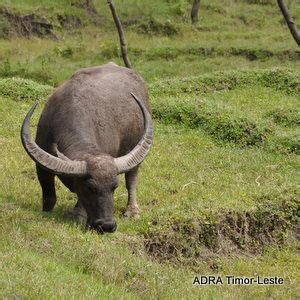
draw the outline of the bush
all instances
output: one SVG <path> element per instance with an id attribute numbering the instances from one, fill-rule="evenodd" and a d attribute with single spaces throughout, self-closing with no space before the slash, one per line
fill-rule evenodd
<path id="1" fill-rule="evenodd" d="M 266 144 L 267 148 L 273 151 L 279 152 L 284 154 L 288 154 L 292 153 L 298 155 L 300 154 L 300 141 L 298 131 L 287 134 L 276 135 L 272 136 L 267 140 Z"/>

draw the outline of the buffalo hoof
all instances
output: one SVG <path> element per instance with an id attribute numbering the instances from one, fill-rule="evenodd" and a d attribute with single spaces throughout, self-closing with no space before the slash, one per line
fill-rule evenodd
<path id="1" fill-rule="evenodd" d="M 140 216 L 140 208 L 139 210 L 138 206 L 129 206 L 128 208 L 127 206 L 126 212 L 125 210 L 124 216 L 128 218 L 133 218 L 138 219 Z"/>
<path id="2" fill-rule="evenodd" d="M 87 221 L 87 215 L 86 210 L 80 207 L 74 207 L 74 208 L 66 212 L 65 216 L 70 219 L 71 219 L 80 224 L 85 225 Z"/>
<path id="3" fill-rule="evenodd" d="M 53 209 L 56 203 L 56 197 L 46 197 L 48 198 L 43 198 L 43 211 L 47 212 L 51 212 Z"/>

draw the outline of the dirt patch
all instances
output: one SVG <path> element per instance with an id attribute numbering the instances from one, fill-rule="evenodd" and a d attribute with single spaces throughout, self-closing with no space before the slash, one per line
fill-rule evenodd
<path id="1" fill-rule="evenodd" d="M 251 4 L 266 5 L 274 5 L 274 1 L 270 0 L 243 0 L 247 3 Z"/>
<path id="2" fill-rule="evenodd" d="M 11 11 L 6 8 L 2 8 L 0 11 L 0 38 L 24 37 L 28 38 L 32 36 L 36 36 L 42 38 L 50 38 L 54 40 L 58 40 L 59 38 L 54 32 L 55 25 L 61 26 L 62 29 L 67 29 L 67 30 L 80 28 L 86 25 L 86 23 L 79 16 L 70 14 L 58 14 L 53 20 L 53 22 L 51 22 L 44 17 L 35 14 L 21 15 L 17 13 Z M 105 18 L 96 11 L 92 6 L 87 6 L 84 1 L 83 3 L 73 4 L 72 5 L 85 10 L 88 16 L 88 20 L 92 23 L 98 25 L 103 23 Z"/>
<path id="3" fill-rule="evenodd" d="M 71 5 L 85 10 L 91 15 L 97 15 L 97 11 L 92 1 L 93 0 L 73 0 L 71 3 Z"/>
<path id="4" fill-rule="evenodd" d="M 17 36 L 26 37 L 34 36 L 51 38 L 57 41 L 58 37 L 53 33 L 53 26 L 45 17 L 41 17 L 34 14 L 29 14 L 24 16 L 11 12 L 6 9 L 0 9 L 0 18 L 2 19 L 0 25 L 0 37 L 4 38 L 8 38 Z"/>
<path id="5" fill-rule="evenodd" d="M 96 25 L 102 24 L 104 22 L 105 18 L 105 17 L 98 12 L 95 7 L 92 1 L 93 0 L 73 0 L 71 3 L 72 6 L 85 10 L 91 19 L 92 22 Z"/>
<path id="6" fill-rule="evenodd" d="M 249 256 L 258 255 L 262 253 L 265 246 L 275 245 L 279 246 L 285 244 L 290 238 L 289 232 L 296 232 L 297 215 L 299 217 L 299 201 L 296 201 L 296 195 L 293 195 L 294 199 L 290 201 L 284 201 L 277 207 L 273 204 L 267 203 L 253 211 L 243 212 L 225 211 L 221 212 L 216 215 L 209 215 L 204 218 L 183 221 L 173 220 L 165 228 L 162 232 L 157 225 L 157 221 L 153 223 L 152 227 L 145 235 L 144 245 L 147 253 L 153 258 L 163 262 L 168 261 L 177 264 L 177 263 L 194 266 L 204 261 L 212 263 L 211 267 L 216 269 L 215 260 L 221 256 Z"/>
<path id="7" fill-rule="evenodd" d="M 177 35 L 180 33 L 180 29 L 175 25 L 169 21 L 162 22 L 155 19 L 151 19 L 147 21 L 139 23 L 138 25 L 135 25 L 139 33 L 150 35 L 155 35 L 172 36 Z"/>
<path id="8" fill-rule="evenodd" d="M 58 14 L 57 19 L 59 23 L 64 29 L 68 29 L 79 28 L 83 25 L 81 20 L 79 17 L 71 15 L 59 15 Z"/>
<path id="9" fill-rule="evenodd" d="M 139 20 L 141 20 L 137 17 L 129 17 L 127 18 L 122 21 L 122 25 L 125 27 L 127 27 L 137 25 L 139 24 Z"/>

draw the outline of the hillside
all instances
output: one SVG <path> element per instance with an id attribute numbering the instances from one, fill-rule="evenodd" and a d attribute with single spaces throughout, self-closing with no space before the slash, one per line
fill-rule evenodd
<path id="1" fill-rule="evenodd" d="M 191 26 L 189 16 L 190 5 L 187 0 L 114 0 L 124 25 L 129 47 L 129 55 L 134 67 L 147 80 L 155 125 L 155 142 L 151 153 L 142 166 L 139 179 L 138 200 L 142 212 L 140 220 L 123 218 L 127 197 L 123 180 L 115 195 L 115 213 L 119 229 L 113 234 L 98 235 L 66 218 L 65 212 L 74 206 L 76 199 L 57 179 L 58 203 L 52 214 L 41 212 L 41 194 L 33 162 L 29 159 L 20 142 L 20 126 L 25 115 L 34 102 L 41 101 L 32 121 L 33 131 L 46 99 L 56 86 L 68 78 L 79 68 L 100 65 L 111 60 L 123 66 L 116 31 L 106 1 L 93 1 L 95 5 L 87 5 L 88 1 L 72 0 L 53 1 L 11 0 L 0 0 L 0 145 L 2 154 L 0 160 L 0 298 L 118 298 L 207 299 L 256 298 L 283 299 L 299 297 L 299 258 L 296 231 L 299 213 L 298 185 L 299 179 L 299 150 L 300 50 L 292 38 L 275 2 L 266 0 L 224 0 L 201 1 L 199 24 Z M 192 286 L 194 275 L 279 276 L 284 278 L 284 286 Z M 287 1 L 294 17 L 300 24 L 300 0 Z"/>

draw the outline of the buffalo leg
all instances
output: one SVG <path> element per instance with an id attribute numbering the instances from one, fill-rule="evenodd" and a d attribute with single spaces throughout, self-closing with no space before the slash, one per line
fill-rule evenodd
<path id="1" fill-rule="evenodd" d="M 39 181 L 42 189 L 43 207 L 43 211 L 52 211 L 56 203 L 56 194 L 55 189 L 54 174 L 48 172 L 43 169 L 37 165 L 36 167 L 38 178 Z"/>
<path id="2" fill-rule="evenodd" d="M 78 200 L 74 208 L 67 212 L 67 217 L 74 219 L 77 223 L 85 225 L 87 221 L 87 215 L 86 211 L 82 205 L 79 200 Z"/>
<path id="3" fill-rule="evenodd" d="M 126 188 L 128 192 L 128 200 L 127 207 L 126 211 L 124 215 L 127 217 L 139 217 L 140 211 L 140 210 L 137 203 L 136 194 L 138 167 L 131 170 L 125 174 L 126 186 Z"/>

